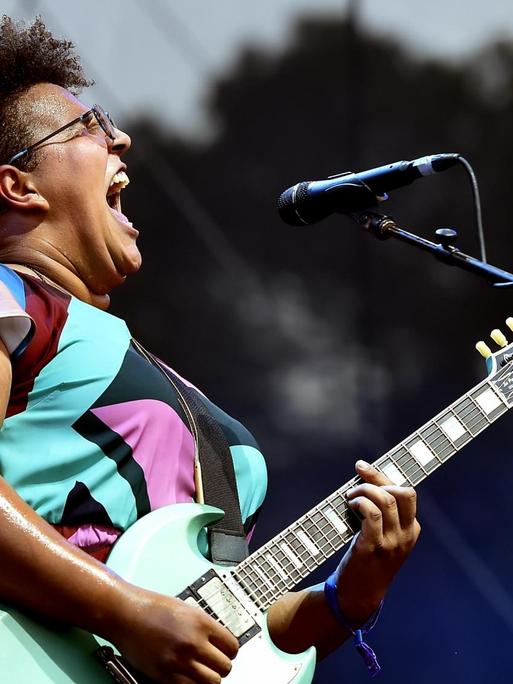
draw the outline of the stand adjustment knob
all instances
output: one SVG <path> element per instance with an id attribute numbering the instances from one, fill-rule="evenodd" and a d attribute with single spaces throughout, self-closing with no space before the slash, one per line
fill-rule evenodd
<path id="1" fill-rule="evenodd" d="M 448 249 L 453 246 L 457 242 L 458 234 L 456 230 L 449 228 L 438 228 L 435 232 L 436 237 L 438 238 L 440 243 L 444 249 Z"/>

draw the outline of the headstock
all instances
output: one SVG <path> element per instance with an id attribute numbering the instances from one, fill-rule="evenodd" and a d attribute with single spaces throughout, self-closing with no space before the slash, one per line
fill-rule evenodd
<path id="1" fill-rule="evenodd" d="M 484 341 L 479 341 L 476 345 L 476 349 L 485 359 L 489 378 L 495 385 L 508 405 L 513 404 L 513 343 L 509 343 L 503 332 L 499 329 L 494 329 L 490 334 L 491 339 L 500 349 L 494 353 Z M 510 317 L 505 321 L 508 328 L 513 332 L 513 317 Z"/>

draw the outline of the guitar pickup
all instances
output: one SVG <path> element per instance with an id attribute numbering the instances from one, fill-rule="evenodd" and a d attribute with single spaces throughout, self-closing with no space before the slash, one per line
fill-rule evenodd
<path id="1" fill-rule="evenodd" d="M 250 614 L 247 608 L 231 590 L 212 568 L 177 597 L 184 601 L 202 609 L 213 618 L 219 620 L 238 640 L 241 646 L 262 630 Z"/>

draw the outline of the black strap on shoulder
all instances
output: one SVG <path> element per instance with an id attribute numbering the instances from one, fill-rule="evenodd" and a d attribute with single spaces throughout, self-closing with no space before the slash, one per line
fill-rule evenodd
<path id="1" fill-rule="evenodd" d="M 222 565 L 232 565 L 237 564 L 249 555 L 248 547 L 241 514 L 237 486 L 232 458 L 228 442 L 218 423 L 214 419 L 201 399 L 199 393 L 189 387 L 173 372 L 156 357 L 145 350 L 137 341 L 133 340 L 135 346 L 146 359 L 163 373 L 175 390 L 188 421 L 197 446 L 203 477 L 203 489 L 205 503 L 221 509 L 225 514 L 223 518 L 209 526 L 209 543 L 212 562 Z"/>
<path id="2" fill-rule="evenodd" d="M 212 561 L 220 565 L 232 565 L 237 564 L 249 555 L 248 546 L 241 515 L 237 486 L 232 458 L 228 442 L 220 427 L 208 411 L 198 392 L 188 387 L 178 376 L 165 366 L 154 356 L 149 353 L 137 342 L 136 346 L 146 358 L 164 374 L 176 390 L 179 400 L 190 423 L 190 427 L 197 445 L 203 478 L 204 502 L 225 511 L 224 517 L 209 527 L 209 544 Z"/>
<path id="3" fill-rule="evenodd" d="M 243 526 L 232 456 L 227 440 L 220 427 L 208 411 L 197 392 L 188 387 L 175 376 L 174 379 L 184 396 L 190 409 L 196 424 L 199 455 L 203 478 L 203 486 L 205 503 L 222 509 L 225 513 L 224 517 L 209 527 L 210 551 L 213 562 L 223 565 L 235 565 L 248 556 L 248 546 Z"/>

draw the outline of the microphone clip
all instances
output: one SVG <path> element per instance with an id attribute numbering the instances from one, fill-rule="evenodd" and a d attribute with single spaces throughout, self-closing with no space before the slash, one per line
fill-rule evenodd
<path id="1" fill-rule="evenodd" d="M 381 240 L 385 240 L 392 236 L 393 230 L 398 228 L 397 224 L 393 218 L 393 217 L 374 211 L 365 210 L 365 211 L 353 213 L 350 215 L 357 224 L 372 234 L 377 238 Z"/>
<path id="2" fill-rule="evenodd" d="M 393 217 L 375 211 L 365 210 L 350 214 L 351 218 L 360 226 L 380 240 L 385 240 L 391 237 L 396 237 L 401 241 L 430 253 L 441 262 L 451 266 L 456 266 L 484 278 L 493 286 L 500 289 L 513 286 L 513 274 L 493 266 L 486 262 L 461 252 L 455 245 L 458 235 L 456 230 L 448 228 L 439 228 L 434 232 L 439 241 L 435 243 L 399 227 Z"/>

